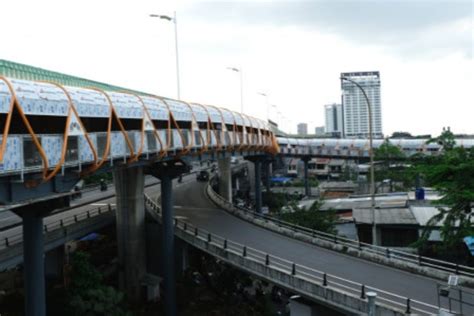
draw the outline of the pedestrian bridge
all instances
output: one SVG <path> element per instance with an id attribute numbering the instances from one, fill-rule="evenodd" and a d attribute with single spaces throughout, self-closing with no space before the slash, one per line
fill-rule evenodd
<path id="1" fill-rule="evenodd" d="M 43 192 L 66 192 L 81 177 L 118 163 L 136 164 L 171 159 L 205 159 L 206 154 L 215 157 L 220 154 L 249 156 L 264 155 L 308 156 L 350 158 L 361 158 L 369 156 L 369 144 L 367 139 L 304 139 L 277 137 L 268 123 L 248 115 L 213 106 L 186 102 L 123 89 L 119 91 L 103 90 L 93 86 L 89 88 L 74 87 L 53 82 L 34 81 L 0 76 L 0 122 L 3 127 L 0 138 L 0 177 L 8 177 L 11 181 L 3 181 L 0 196 L 0 203 L 5 204 L 17 200 L 36 197 L 26 193 L 15 196 L 20 190 L 19 182 L 29 188 L 37 187 L 59 176 L 60 181 L 54 181 L 54 186 Z M 427 144 L 425 139 L 390 139 L 390 143 L 396 145 L 409 155 L 416 153 L 435 154 L 442 148 L 439 144 Z M 473 147 L 474 140 L 457 139 L 458 146 Z M 374 149 L 380 147 L 384 140 L 374 140 Z"/>

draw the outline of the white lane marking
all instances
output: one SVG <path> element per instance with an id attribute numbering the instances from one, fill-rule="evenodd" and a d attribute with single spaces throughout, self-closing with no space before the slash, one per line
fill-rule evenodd
<path id="1" fill-rule="evenodd" d="M 110 205 L 106 203 L 93 203 L 89 205 L 96 206 L 103 206 Z M 110 204 L 112 206 L 114 206 L 117 204 Z"/>
<path id="2" fill-rule="evenodd" d="M 213 211 L 218 210 L 220 209 L 209 207 L 199 207 L 185 206 L 175 205 L 174 208 L 179 209 L 185 209 L 183 208 L 190 210 L 196 210 Z"/>
<path id="3" fill-rule="evenodd" d="M 188 219 L 188 217 L 184 216 L 175 216 L 175 218 L 180 219 Z"/>

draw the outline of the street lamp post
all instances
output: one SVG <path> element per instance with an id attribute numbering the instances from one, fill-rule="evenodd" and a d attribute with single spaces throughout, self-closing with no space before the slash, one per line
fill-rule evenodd
<path id="1" fill-rule="evenodd" d="M 267 122 L 269 119 L 269 115 L 270 107 L 269 103 L 268 96 L 266 93 L 258 92 L 258 94 L 265 97 L 267 109 Z"/>
<path id="2" fill-rule="evenodd" d="M 375 246 L 377 243 L 377 237 L 375 217 L 375 187 L 374 168 L 374 164 L 373 141 L 373 135 L 372 108 L 368 97 L 365 90 L 363 88 L 359 83 L 346 77 L 341 77 L 340 80 L 345 80 L 352 83 L 358 87 L 362 92 L 364 96 L 367 103 L 368 110 L 369 124 L 369 146 L 370 168 L 370 181 L 371 183 L 370 188 L 371 202 L 372 224 L 372 242 Z"/>
<path id="3" fill-rule="evenodd" d="M 275 109 L 275 113 L 276 115 L 274 117 L 275 122 L 278 118 L 278 110 L 277 105 L 271 104 L 270 107 L 270 109 L 273 108 Z M 269 115 L 269 119 L 270 121 L 270 117 Z"/>
<path id="4" fill-rule="evenodd" d="M 241 113 L 243 113 L 243 73 L 242 66 L 239 70 L 239 68 L 232 67 L 228 67 L 226 68 L 232 71 L 237 72 L 238 72 L 240 76 L 240 97 Z"/>
<path id="5" fill-rule="evenodd" d="M 174 13 L 173 17 L 172 17 L 165 15 L 150 14 L 150 17 L 163 19 L 174 23 L 175 39 L 175 46 L 176 64 L 176 68 L 177 88 L 177 99 L 180 100 L 180 80 L 179 61 L 178 40 L 177 22 L 176 11 L 174 11 Z"/>

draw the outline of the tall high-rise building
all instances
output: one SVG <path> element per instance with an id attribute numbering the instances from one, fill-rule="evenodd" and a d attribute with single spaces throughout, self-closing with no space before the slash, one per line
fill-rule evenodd
<path id="1" fill-rule="evenodd" d="M 334 103 L 334 104 L 325 105 L 325 133 L 333 136 L 340 137 L 343 135 L 343 120 L 342 105 Z"/>
<path id="2" fill-rule="evenodd" d="M 367 102 L 361 90 L 354 84 L 346 80 L 341 80 L 342 98 L 343 124 L 343 132 L 345 137 L 368 137 L 369 133 L 369 123 Z M 370 102 L 372 111 L 372 119 L 373 137 L 378 138 L 383 137 L 382 128 L 381 108 L 380 89 L 380 73 L 377 71 L 369 72 L 355 72 L 341 73 L 341 77 L 345 77 L 358 83 L 365 91 Z"/>
<path id="3" fill-rule="evenodd" d="M 307 135 L 308 131 L 308 127 L 307 123 L 299 123 L 297 126 L 297 134 L 300 135 Z"/>
<path id="4" fill-rule="evenodd" d="M 325 133 L 325 127 L 323 126 L 317 126 L 319 127 L 315 127 L 315 135 L 318 136 L 323 136 Z"/>

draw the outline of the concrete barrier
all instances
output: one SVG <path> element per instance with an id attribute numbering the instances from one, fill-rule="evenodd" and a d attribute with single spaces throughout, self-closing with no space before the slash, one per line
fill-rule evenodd
<path id="1" fill-rule="evenodd" d="M 253 256 L 250 255 L 250 248 L 248 255 L 243 255 L 242 251 L 238 251 L 215 241 L 210 241 L 209 237 L 201 234 L 196 235 L 195 230 L 183 228 L 184 222 L 177 222 L 175 226 L 175 235 L 187 243 L 239 269 L 272 283 L 280 286 L 317 302 L 343 311 L 352 315 L 367 315 L 368 311 L 368 300 L 359 296 L 331 286 L 331 284 L 325 285 L 308 277 L 305 277 L 296 271 L 293 274 L 292 271 L 266 261 L 264 257 L 260 258 L 256 258 L 255 252 L 252 252 Z M 394 307 L 381 303 L 377 303 L 376 310 L 376 315 L 391 316 L 406 315 L 403 311 Z M 149 200 L 145 204 L 147 209 L 155 220 L 160 221 L 160 207 Z M 213 240 L 218 236 L 213 235 Z"/>
<path id="2" fill-rule="evenodd" d="M 254 224 L 285 236 L 309 243 L 321 247 L 373 262 L 403 270 L 409 272 L 425 276 L 443 281 L 447 281 L 450 274 L 449 272 L 424 266 L 420 266 L 416 264 L 402 260 L 371 252 L 363 248 L 361 250 L 351 247 L 345 246 L 343 242 L 337 243 L 306 234 L 284 227 L 282 227 L 273 222 L 256 217 L 234 206 L 229 204 L 213 190 L 209 183 L 206 190 L 208 196 L 217 206 L 235 216 Z M 474 279 L 466 276 L 459 276 L 459 284 L 463 286 L 474 288 Z"/>

